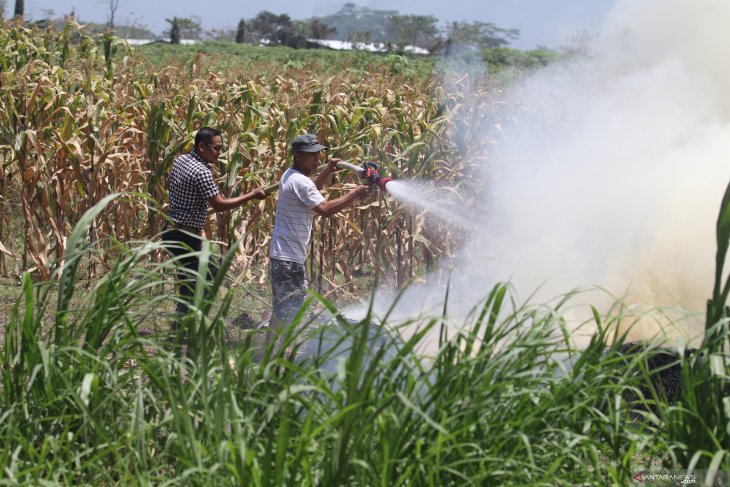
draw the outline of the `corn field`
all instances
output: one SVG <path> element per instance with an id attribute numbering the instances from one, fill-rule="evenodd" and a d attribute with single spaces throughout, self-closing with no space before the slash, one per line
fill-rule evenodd
<path id="1" fill-rule="evenodd" d="M 617 330 L 625 308 L 619 300 L 605 316 L 595 308 L 586 323 L 597 331 L 582 349 L 575 348 L 567 323 L 580 293 L 568 293 L 553 304 L 520 304 L 508 284 L 499 283 L 450 336 L 448 314 L 393 323 L 369 313 L 361 321 L 348 321 L 323 294 L 313 296 L 330 317 L 298 315 L 281 334 L 282 346 L 260 346 L 252 329 L 233 336 L 228 318 L 234 290 L 219 291 L 230 268 L 247 280 L 262 280 L 276 201 L 272 198 L 211 219 L 205 233 L 221 247 L 221 267 L 211 284 L 198 274 L 192 312 L 181 319 L 182 334 L 140 333 L 149 322 L 171 320 L 169 283 L 176 262 L 165 258 L 157 236 L 164 225 L 165 179 L 174 157 L 191 149 L 194 130 L 205 125 L 220 128 L 227 149 L 215 169 L 221 189 L 228 197 L 276 182 L 288 163 L 286 145 L 297 133 L 314 132 L 342 159 L 378 160 L 387 177 L 427 180 L 477 199 L 482 189 L 474 171 L 488 155 L 490 115 L 504 106 L 496 90 L 463 74 L 448 81 L 407 77 L 376 63 L 365 77 L 360 70 L 316 72 L 316 63 L 297 67 L 247 63 L 245 69 L 213 70 L 207 53 L 160 69 L 113 38 L 90 38 L 75 24 L 61 32 L 39 31 L 0 21 L 0 276 L 22 276 L 19 294 L 0 325 L 0 485 L 174 485 L 329 486 L 633 485 L 651 477 L 697 479 L 701 485 L 727 485 L 730 473 L 730 368 L 727 356 L 730 283 L 725 264 L 730 245 L 730 185 L 718 216 L 715 283 L 707 307 L 706 336 L 700 348 L 669 353 L 650 344 L 624 344 Z M 348 280 L 365 266 L 403 283 L 430 262 L 456 251 L 464 234 L 428 225 L 428 217 L 382 195 L 333 219 L 316 220 L 309 262 L 312 282 L 321 289 Z M 332 198 L 355 182 L 347 172 L 328 190 Z M 421 352 L 437 332 L 439 345 L 430 357 Z M 166 338 L 186 336 L 184 351 Z M 205 245 L 199 257 L 204 264 L 211 254 Z"/>
<path id="2" fill-rule="evenodd" d="M 364 78 L 361 71 L 344 70 L 338 75 L 320 75 L 313 69 L 261 64 L 259 69 L 213 71 L 204 52 L 185 63 L 154 70 L 144 58 L 113 37 L 91 38 L 78 25 L 68 24 L 63 32 L 35 31 L 18 24 L 3 23 L 0 33 L 0 209 L 0 276 L 17 276 L 28 270 L 49 281 L 65 250 L 67 235 L 83 213 L 108 194 L 120 192 L 127 196 L 115 202 L 94 221 L 89 234 L 99 250 L 87 270 L 90 279 L 105 271 L 114 255 L 103 242 L 154 238 L 164 226 L 165 178 L 175 157 L 192 149 L 194 132 L 201 126 L 216 126 L 223 134 L 226 149 L 213 172 L 224 195 L 228 197 L 276 182 L 291 160 L 287 158 L 287 144 L 295 135 L 312 131 L 329 144 L 332 155 L 348 160 L 377 160 L 384 173 L 394 178 L 424 178 L 454 187 L 475 182 L 464 177 L 483 154 L 486 142 L 478 136 L 485 121 L 482 114 L 494 103 L 486 86 L 478 89 L 475 97 L 471 80 L 460 79 L 446 93 L 435 79 L 404 79 L 380 66 Z M 459 235 L 424 227 L 424 215 L 407 210 L 382 195 L 327 221 L 316 219 L 310 254 L 312 281 L 327 287 L 338 273 L 351 283 L 353 272 L 366 264 L 401 283 L 414 275 L 415 269 L 453 251 Z M 270 199 L 210 218 L 205 234 L 224 249 L 237 239 L 243 239 L 233 269 L 248 281 L 265 277 L 254 265 L 266 261 L 276 199 Z M 348 173 L 328 189 L 329 197 L 336 197 L 356 181 Z"/>

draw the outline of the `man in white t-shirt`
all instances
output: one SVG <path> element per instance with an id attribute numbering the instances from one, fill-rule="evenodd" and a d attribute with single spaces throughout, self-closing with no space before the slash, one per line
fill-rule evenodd
<path id="1" fill-rule="evenodd" d="M 311 235 L 312 223 L 314 214 L 327 218 L 350 206 L 356 201 L 369 196 L 370 190 L 368 186 L 360 185 L 338 198 L 327 201 L 319 191 L 335 170 L 340 159 L 334 158 L 329 160 L 326 167 L 312 180 L 310 176 L 320 164 L 319 154 L 329 148 L 319 143 L 315 135 L 306 134 L 295 138 L 292 142 L 293 165 L 284 172 L 280 181 L 273 234 L 270 249 L 270 259 L 269 272 L 272 286 L 273 302 L 273 311 L 270 324 L 272 329 L 278 329 L 290 322 L 302 305 L 307 288 L 307 282 L 305 278 L 305 265 L 308 245 Z"/>

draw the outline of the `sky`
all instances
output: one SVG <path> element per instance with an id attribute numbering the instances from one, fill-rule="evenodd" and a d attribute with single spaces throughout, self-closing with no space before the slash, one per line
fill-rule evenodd
<path id="1" fill-rule="evenodd" d="M 518 28 L 521 33 L 519 41 L 511 43 L 513 47 L 528 49 L 539 46 L 556 47 L 565 44 L 568 39 L 583 31 L 595 32 L 615 0 L 369 0 L 353 2 L 360 6 L 373 9 L 396 10 L 402 14 L 432 15 L 442 21 L 477 21 L 490 22 L 502 28 Z M 116 16 L 117 23 L 143 25 L 158 34 L 168 27 L 165 18 L 197 16 L 201 18 L 205 30 L 235 27 L 240 18 L 248 19 L 265 9 L 277 14 L 289 14 L 294 20 L 332 14 L 340 9 L 346 0 L 313 0 L 309 2 L 298 0 L 271 0 L 253 7 L 252 3 L 232 0 L 222 0 L 209 3 L 195 0 L 121 0 Z M 48 10 L 52 10 L 57 17 L 74 10 L 81 21 L 106 22 L 108 13 L 108 0 L 25 0 L 26 16 L 33 20 L 47 17 Z M 6 14 L 13 10 L 14 0 L 5 0 Z"/>

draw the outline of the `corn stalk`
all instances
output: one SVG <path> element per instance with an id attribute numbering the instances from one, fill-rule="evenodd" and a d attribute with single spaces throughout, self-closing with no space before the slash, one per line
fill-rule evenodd
<path id="1" fill-rule="evenodd" d="M 232 68 L 223 73 L 208 68 L 205 56 L 196 56 L 188 65 L 172 64 L 156 70 L 129 49 L 120 60 L 118 41 L 109 37 L 91 38 L 73 23 L 59 33 L 33 31 L 19 25 L 5 24 L 0 36 L 0 144 L 7 154 L 3 163 L 7 176 L 3 191 L 9 187 L 20 194 L 25 239 L 0 237 L 8 254 L 26 253 L 20 271 L 32 269 L 43 279 L 49 279 L 65 251 L 68 234 L 83 213 L 112 192 L 133 195 L 113 201 L 89 226 L 92 245 L 102 246 L 107 236 L 125 241 L 153 237 L 161 230 L 163 219 L 159 214 L 167 199 L 165 178 L 175 157 L 191 149 L 194 131 L 205 124 L 221 129 L 227 149 L 213 171 L 224 195 L 231 196 L 276 182 L 291 161 L 287 149 L 288 142 L 298 133 L 315 132 L 332 147 L 332 154 L 345 159 L 378 160 L 384 173 L 395 178 L 423 178 L 458 187 L 469 173 L 475 153 L 485 146 L 477 129 L 460 133 L 457 147 L 452 142 L 453 122 L 463 116 L 475 118 L 473 87 L 447 95 L 423 82 L 410 85 L 385 70 L 364 80 L 358 73 L 319 77 L 314 69 L 284 68 L 252 72 Z M 329 224 L 315 224 L 313 256 L 315 280 L 330 289 L 339 275 L 348 283 L 355 272 L 369 265 L 404 284 L 413 273 L 414 256 L 423 253 L 430 262 L 453 250 L 453 233 L 427 230 L 421 216 L 405 213 L 383 195 L 335 217 Z M 207 236 L 221 242 L 222 249 L 239 240 L 240 250 L 231 266 L 247 280 L 264 279 L 266 273 L 256 274 L 251 270 L 266 261 L 276 199 L 270 199 L 208 220 Z M 88 268 L 90 278 L 107 268 L 114 253 L 96 252 Z M 342 195 L 357 181 L 347 173 L 327 189 L 329 199 Z M 492 102 L 486 87 L 475 98 L 482 109 Z M 403 224 L 406 217 L 416 223 Z"/>

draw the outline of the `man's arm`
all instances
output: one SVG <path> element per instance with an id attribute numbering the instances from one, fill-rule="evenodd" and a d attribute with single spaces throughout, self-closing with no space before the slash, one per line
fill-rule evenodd
<path id="1" fill-rule="evenodd" d="M 223 198 L 220 193 L 213 196 L 208 199 L 208 202 L 216 212 L 220 212 L 237 208 L 241 206 L 245 203 L 253 199 L 263 199 L 267 196 L 263 189 L 264 188 L 257 188 L 252 191 L 244 195 L 233 198 Z"/>
<path id="2" fill-rule="evenodd" d="M 322 217 L 327 218 L 350 206 L 359 199 L 362 199 L 366 197 L 370 194 L 370 187 L 363 185 L 359 185 L 348 193 L 340 197 L 330 201 L 325 201 L 313 208 L 313 211 Z"/>
<path id="3" fill-rule="evenodd" d="M 318 190 L 322 189 L 327 181 L 330 177 L 337 169 L 336 163 L 342 160 L 338 158 L 332 158 L 328 160 L 327 165 L 313 180 Z"/>

